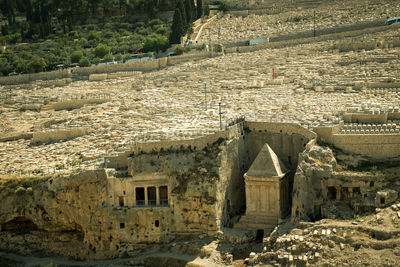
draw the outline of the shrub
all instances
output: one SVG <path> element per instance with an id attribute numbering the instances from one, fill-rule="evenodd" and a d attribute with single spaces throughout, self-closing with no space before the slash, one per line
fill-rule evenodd
<path id="1" fill-rule="evenodd" d="M 99 45 L 95 48 L 94 53 L 96 57 L 103 58 L 108 54 L 109 54 L 111 49 L 107 45 L 101 44 Z"/>
<path id="2" fill-rule="evenodd" d="M 164 23 L 159 19 L 152 19 L 154 20 L 150 20 L 148 23 L 149 26 L 152 27 L 156 25 L 159 25 Z"/>
<path id="3" fill-rule="evenodd" d="M 136 33 L 134 33 L 134 34 L 130 36 L 129 40 L 134 43 L 140 43 L 144 42 L 145 38 L 145 37 Z"/>
<path id="4" fill-rule="evenodd" d="M 167 33 L 167 29 L 162 25 L 157 25 L 154 27 L 153 28 L 154 33 L 162 35 L 165 35 Z"/>
<path id="5" fill-rule="evenodd" d="M 81 51 L 76 51 L 72 53 L 71 58 L 71 62 L 74 63 L 79 63 L 83 56 L 83 52 Z"/>
<path id="6" fill-rule="evenodd" d="M 29 66 L 30 71 L 35 72 L 39 72 L 43 71 L 46 66 L 46 63 L 44 59 L 37 56 L 35 56 L 30 63 Z"/>
<path id="7" fill-rule="evenodd" d="M 15 71 L 19 73 L 24 73 L 28 72 L 28 69 L 27 62 L 23 59 L 19 57 L 15 57 L 13 61 L 14 72 Z"/>
<path id="8" fill-rule="evenodd" d="M 127 62 L 126 61 L 131 59 L 132 58 L 130 54 L 127 54 L 123 55 L 123 62 Z"/>
<path id="9" fill-rule="evenodd" d="M 24 187 L 21 186 L 19 187 L 15 190 L 15 192 L 17 195 L 21 195 L 25 194 L 26 190 Z"/>
<path id="10" fill-rule="evenodd" d="M 104 61 L 107 62 L 112 62 L 114 58 L 113 58 L 112 54 L 108 54 L 104 57 Z"/>
<path id="11" fill-rule="evenodd" d="M 132 24 L 128 23 L 120 23 L 119 28 L 121 30 L 131 31 L 132 29 Z"/>
<path id="12" fill-rule="evenodd" d="M 109 30 L 106 31 L 102 33 L 103 38 L 109 39 L 110 38 L 114 38 L 115 34 L 113 31 Z"/>
<path id="13" fill-rule="evenodd" d="M 22 38 L 21 39 L 21 34 L 19 33 L 13 33 L 15 34 L 11 34 L 6 36 L 6 41 L 7 39 L 8 43 L 12 44 L 16 44 L 17 42 L 21 42 Z"/>
<path id="14" fill-rule="evenodd" d="M 95 57 L 92 61 L 93 64 L 98 65 L 100 62 L 100 58 L 99 57 Z"/>
<path id="15" fill-rule="evenodd" d="M 89 45 L 89 43 L 87 39 L 85 38 L 81 38 L 79 41 L 79 45 L 82 47 L 87 48 Z"/>
<path id="16" fill-rule="evenodd" d="M 154 36 L 147 38 L 143 46 L 143 48 L 147 51 L 156 51 L 154 52 L 164 51 L 169 47 L 169 43 L 168 39 L 164 36 L 160 35 L 154 35 Z"/>
<path id="17" fill-rule="evenodd" d="M 121 36 L 128 36 L 132 33 L 131 32 L 124 29 L 120 29 L 119 32 Z"/>
<path id="18" fill-rule="evenodd" d="M 115 61 L 119 62 L 122 61 L 122 55 L 121 54 L 117 54 L 116 56 L 115 54 Z"/>
<path id="19" fill-rule="evenodd" d="M 87 37 L 88 42 L 89 41 L 99 41 L 100 39 L 99 34 L 97 32 L 93 31 L 90 31 Z"/>
<path id="20" fill-rule="evenodd" d="M 229 10 L 227 3 L 226 3 L 222 1 L 221 0 L 218 4 L 218 10 L 225 12 Z"/>
<path id="21" fill-rule="evenodd" d="M 57 64 L 60 60 L 61 59 L 57 56 L 49 52 L 45 56 L 46 65 L 49 66 L 53 66 Z"/>
<path id="22" fill-rule="evenodd" d="M 69 37 L 73 39 L 79 38 L 79 33 L 76 31 L 70 31 L 68 34 Z"/>
<path id="23" fill-rule="evenodd" d="M 181 46 L 176 46 L 175 50 L 173 51 L 178 55 L 179 55 L 183 54 L 184 50 L 185 49 Z"/>
<path id="24" fill-rule="evenodd" d="M 28 187 L 26 190 L 26 193 L 32 195 L 33 194 L 33 190 L 32 187 Z"/>
<path id="25" fill-rule="evenodd" d="M 82 57 L 79 62 L 79 66 L 82 67 L 86 67 L 90 66 L 90 62 L 88 58 L 86 57 Z"/>
<path id="26" fill-rule="evenodd" d="M 88 25 L 87 26 L 87 30 L 90 31 L 95 31 L 97 29 L 96 25 L 92 24 Z"/>
<path id="27" fill-rule="evenodd" d="M 151 33 L 151 29 L 150 28 L 140 27 L 138 28 L 136 28 L 135 33 L 142 35 L 149 35 Z"/>
<path id="28" fill-rule="evenodd" d="M 10 64 L 7 59 L 2 57 L 1 59 L 0 57 L 0 71 L 1 75 L 5 76 L 9 74 L 11 71 L 12 70 L 12 66 Z"/>
<path id="29" fill-rule="evenodd" d="M 112 28 L 112 24 L 110 23 L 106 23 L 103 28 L 103 29 L 108 30 L 110 30 L 111 32 Z"/>
<path id="30" fill-rule="evenodd" d="M 136 28 L 145 27 L 145 23 L 143 22 L 136 22 L 134 26 L 135 30 Z"/>

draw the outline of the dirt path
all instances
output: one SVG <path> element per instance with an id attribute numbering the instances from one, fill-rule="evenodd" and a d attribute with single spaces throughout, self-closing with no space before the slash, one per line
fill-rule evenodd
<path id="1" fill-rule="evenodd" d="M 183 255 L 171 253 L 151 253 L 136 257 L 132 257 L 120 259 L 102 260 L 96 260 L 78 261 L 59 258 L 24 256 L 11 253 L 0 252 L 0 266 L 4 267 L 11 266 L 24 266 L 29 267 L 49 265 L 52 261 L 54 265 L 63 266 L 115 266 L 113 267 L 124 266 L 134 266 L 142 264 L 145 262 L 155 266 L 159 263 L 163 263 L 167 264 L 172 262 L 176 266 L 183 266 L 187 263 L 196 260 L 196 257 L 187 255 Z M 204 262 L 200 260 L 195 262 L 199 263 Z M 203 267 L 208 265 L 199 265 Z M 196 264 L 195 266 L 200 266 Z"/>

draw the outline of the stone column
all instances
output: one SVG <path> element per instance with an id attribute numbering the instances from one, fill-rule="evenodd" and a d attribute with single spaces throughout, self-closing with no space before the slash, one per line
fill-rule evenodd
<path id="1" fill-rule="evenodd" d="M 349 191 L 349 195 L 351 199 L 353 196 L 353 189 L 354 188 L 350 187 L 348 189 Z"/>
<path id="2" fill-rule="evenodd" d="M 335 187 L 336 191 L 336 200 L 340 201 L 341 197 L 341 188 L 337 186 Z"/>
<path id="3" fill-rule="evenodd" d="M 160 199 L 159 190 L 159 186 L 157 186 L 156 189 L 156 206 L 160 206 Z"/>
<path id="4" fill-rule="evenodd" d="M 136 201 L 136 187 L 134 187 L 133 194 L 133 201 L 132 205 L 135 206 L 137 206 Z"/>
<path id="5" fill-rule="evenodd" d="M 148 206 L 148 194 L 147 187 L 144 187 L 144 192 L 145 190 L 144 194 L 145 192 L 145 206 Z"/>

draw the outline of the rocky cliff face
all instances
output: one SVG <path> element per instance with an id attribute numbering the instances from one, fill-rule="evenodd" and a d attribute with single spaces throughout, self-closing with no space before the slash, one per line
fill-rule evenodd
<path id="1" fill-rule="evenodd" d="M 1 203 L 0 210 L 0 221 L 1 225 L 0 240 L 0 249 L 25 254 L 34 254 L 49 255 L 56 254 L 78 259 L 85 258 L 93 252 L 92 245 L 84 246 L 87 242 L 87 236 L 99 231 L 103 222 L 101 214 L 102 201 L 105 195 L 106 176 L 104 171 L 88 171 L 77 176 L 63 177 L 49 177 L 42 179 L 26 179 L 1 182 L 0 199 Z"/>
<path id="2" fill-rule="evenodd" d="M 386 206 L 396 201 L 400 190 L 400 174 L 399 161 L 395 159 L 390 159 L 379 162 L 375 162 L 370 159 L 356 155 L 344 154 L 342 151 L 322 146 L 320 146 L 313 140 L 307 146 L 305 151 L 300 155 L 299 164 L 294 179 L 292 211 L 292 220 L 298 220 L 313 221 L 322 218 L 327 218 L 352 219 L 355 214 L 360 214 L 373 211 L 377 208 Z"/>
<path id="3" fill-rule="evenodd" d="M 330 178 L 334 167 L 336 166 L 336 161 L 331 149 L 317 146 L 314 139 L 306 146 L 306 150 L 300 154 L 298 167 L 294 178 L 292 212 L 292 218 L 295 218 L 305 220 L 316 220 L 320 215 L 320 207 L 325 199 L 323 197 L 324 185 L 329 177 Z"/>
<path id="4" fill-rule="evenodd" d="M 229 222 L 229 218 L 235 211 L 231 206 L 235 207 L 237 202 L 244 202 L 236 192 L 242 180 L 241 173 L 230 169 L 231 164 L 237 163 L 238 152 L 233 153 L 237 145 L 226 145 L 225 140 L 221 140 L 201 151 L 173 151 L 139 155 L 130 160 L 129 171 L 134 176 L 114 177 L 119 173 L 112 169 L 106 169 L 83 172 L 75 175 L 25 179 L 1 180 L 0 193 L 0 250 L 15 252 L 21 254 L 60 255 L 77 259 L 92 259 L 137 254 L 150 243 L 163 243 L 189 235 L 213 236 Z M 131 200 L 118 204 L 118 195 L 130 198 L 137 180 L 134 175 L 145 172 L 150 181 L 141 181 L 141 186 L 153 183 L 152 174 L 159 173 L 168 181 L 169 193 L 169 201 L 167 206 L 135 206 Z M 110 201 L 111 195 L 117 199 Z"/>

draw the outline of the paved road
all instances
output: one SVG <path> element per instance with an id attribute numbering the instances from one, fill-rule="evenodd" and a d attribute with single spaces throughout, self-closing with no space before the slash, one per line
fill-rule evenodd
<path id="1" fill-rule="evenodd" d="M 316 36 L 346 32 L 353 31 L 377 27 L 385 25 L 385 20 L 377 20 L 373 21 L 355 24 L 350 25 L 346 25 L 335 27 L 323 29 L 315 29 Z M 276 42 L 306 38 L 314 36 L 314 32 L 312 29 L 311 31 L 297 32 L 295 33 L 282 35 L 270 38 L 270 42 Z M 226 47 L 241 46 L 245 46 L 245 40 L 238 42 L 225 44 Z"/>

